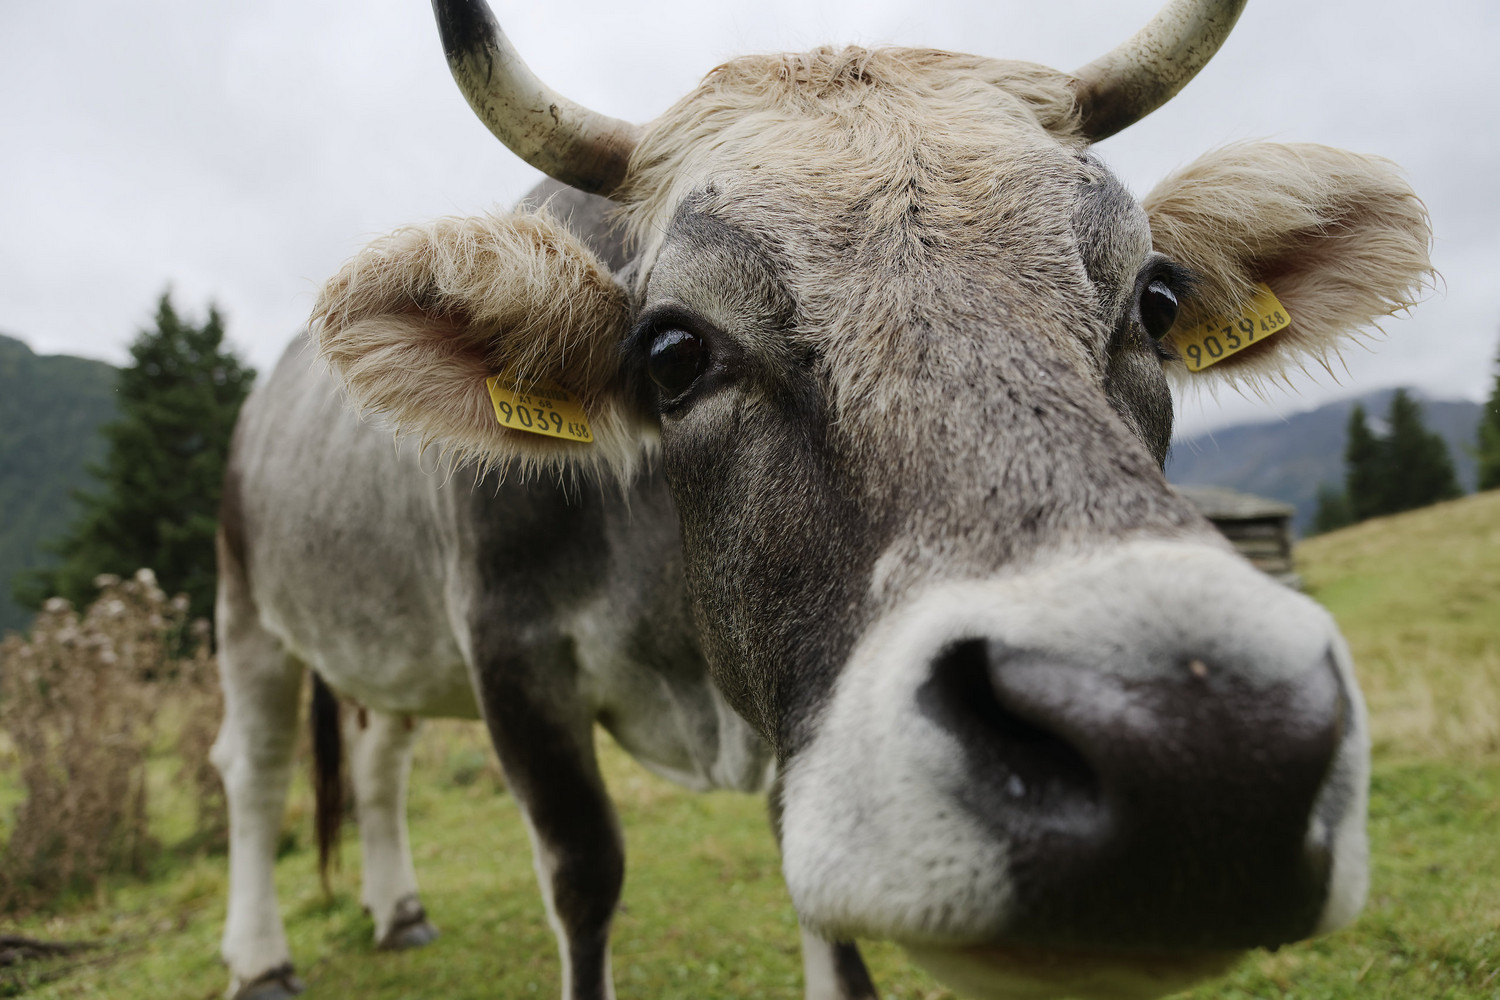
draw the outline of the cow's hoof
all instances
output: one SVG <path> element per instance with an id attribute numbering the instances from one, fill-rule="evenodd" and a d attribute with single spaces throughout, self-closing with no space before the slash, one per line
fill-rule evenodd
<path id="1" fill-rule="evenodd" d="M 287 1000 L 305 991 L 305 984 L 295 973 L 291 963 L 286 963 L 269 970 L 246 983 L 233 995 L 233 1000 Z"/>
<path id="2" fill-rule="evenodd" d="M 424 920 L 419 923 L 402 928 L 395 928 L 384 937 L 378 947 L 382 950 L 401 950 L 422 947 L 430 943 L 438 937 L 438 930 L 430 923 Z"/>
<path id="3" fill-rule="evenodd" d="M 438 937 L 438 930 L 428 921 L 425 910 L 415 896 L 409 896 L 402 899 L 397 905 L 395 919 L 391 927 L 380 940 L 377 946 L 379 950 L 401 950 L 422 947 L 430 943 Z"/>

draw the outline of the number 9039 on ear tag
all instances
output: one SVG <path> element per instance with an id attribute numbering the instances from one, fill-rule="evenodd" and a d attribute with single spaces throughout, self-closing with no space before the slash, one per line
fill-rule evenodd
<path id="1" fill-rule="evenodd" d="M 553 384 L 542 382 L 528 383 L 523 391 L 518 383 L 497 376 L 486 378 L 486 384 L 498 423 L 510 429 L 585 443 L 593 443 L 593 437 L 581 404 L 571 393 Z"/>
<path id="2" fill-rule="evenodd" d="M 1291 322 L 1288 312 L 1265 283 L 1260 283 L 1256 294 L 1238 315 L 1215 317 L 1173 336 L 1173 342 L 1190 371 L 1198 372 L 1288 327 Z"/>

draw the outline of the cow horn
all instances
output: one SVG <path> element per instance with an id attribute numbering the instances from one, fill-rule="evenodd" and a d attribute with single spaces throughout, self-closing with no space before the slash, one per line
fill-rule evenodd
<path id="1" fill-rule="evenodd" d="M 449 68 L 471 107 L 490 130 L 516 154 L 551 177 L 587 192 L 607 195 L 620 185 L 640 133 L 639 126 L 589 110 L 553 91 L 529 69 L 509 41 L 484 0 L 432 0 Z"/>
<path id="2" fill-rule="evenodd" d="M 1228 36 L 1244 8 L 1246 0 L 1170 0 L 1147 25 L 1121 45 L 1073 73 L 1084 133 L 1093 142 L 1109 137 L 1148 115 L 1178 93 L 1207 63 Z"/>

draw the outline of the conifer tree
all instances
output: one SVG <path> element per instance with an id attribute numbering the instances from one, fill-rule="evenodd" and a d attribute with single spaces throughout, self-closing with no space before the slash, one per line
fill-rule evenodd
<path id="1" fill-rule="evenodd" d="M 1389 431 L 1382 444 L 1389 475 L 1382 496 L 1381 515 L 1415 509 L 1462 495 L 1450 453 L 1443 437 L 1425 427 L 1419 403 L 1403 389 L 1398 389 L 1392 399 L 1388 416 Z"/>
<path id="2" fill-rule="evenodd" d="M 1462 495 L 1447 443 L 1424 425 L 1419 403 L 1403 388 L 1394 393 L 1387 416 L 1388 434 L 1379 437 L 1370 430 L 1363 407 L 1356 404 L 1350 416 L 1345 454 L 1345 495 L 1348 517 L 1355 522 L 1417 508 Z"/>
<path id="3" fill-rule="evenodd" d="M 1317 503 L 1311 528 L 1311 534 L 1323 534 L 1352 524 L 1353 520 L 1346 493 L 1325 483 L 1318 488 Z"/>
<path id="4" fill-rule="evenodd" d="M 197 326 L 178 315 L 167 292 L 159 301 L 154 328 L 141 331 L 131 348 L 132 364 L 120 371 L 117 386 L 119 419 L 102 428 L 108 445 L 105 461 L 89 470 L 100 483 L 96 492 L 78 494 L 81 512 L 65 536 L 47 546 L 61 559 L 56 566 L 19 576 L 14 591 L 18 601 L 34 608 L 51 595 L 62 595 L 81 607 L 95 596 L 94 577 L 105 572 L 127 577 L 143 566 L 153 569 L 167 593 L 187 592 L 193 616 L 212 613 L 215 578 L 214 534 L 228 444 L 239 408 L 256 374 L 225 347 L 222 316 L 212 306 L 205 321 Z"/>
<path id="5" fill-rule="evenodd" d="M 1497 354 L 1492 392 L 1482 414 L 1478 431 L 1478 489 L 1485 490 L 1500 488 L 1500 354 Z"/>
<path id="6" fill-rule="evenodd" d="M 1385 466 L 1382 443 L 1370 430 L 1363 405 L 1356 404 L 1350 415 L 1347 431 L 1345 453 L 1345 495 L 1348 513 L 1352 522 L 1358 522 L 1383 513 L 1387 474 Z"/>

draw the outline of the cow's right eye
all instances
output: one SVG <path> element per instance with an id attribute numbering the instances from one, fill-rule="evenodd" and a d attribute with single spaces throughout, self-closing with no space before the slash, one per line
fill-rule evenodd
<path id="1" fill-rule="evenodd" d="M 708 366 L 708 351 L 702 339 L 682 329 L 668 328 L 656 333 L 651 343 L 646 373 L 662 392 L 664 400 L 674 400 L 686 392 Z"/>

